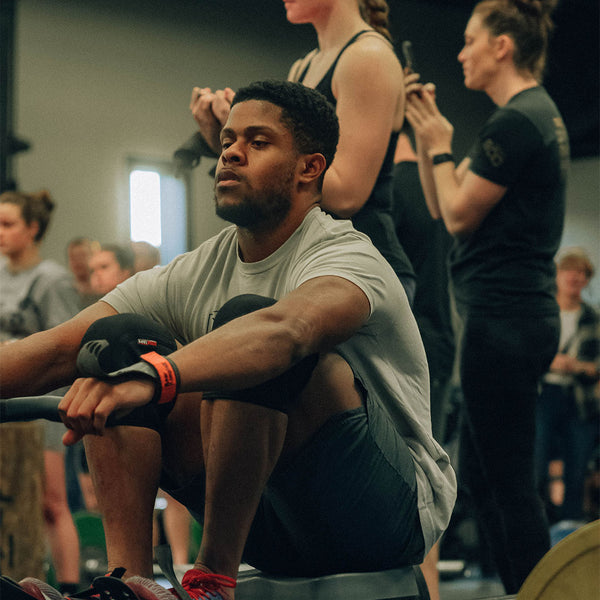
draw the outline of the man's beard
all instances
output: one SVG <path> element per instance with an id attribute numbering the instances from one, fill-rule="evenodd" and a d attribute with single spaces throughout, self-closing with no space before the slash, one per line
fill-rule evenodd
<path id="1" fill-rule="evenodd" d="M 287 172 L 281 174 L 268 186 L 258 191 L 250 189 L 239 203 L 233 204 L 220 205 L 215 192 L 216 215 L 240 227 L 252 230 L 272 229 L 282 223 L 289 213 L 291 208 L 291 199 L 295 168 L 290 167 Z"/>

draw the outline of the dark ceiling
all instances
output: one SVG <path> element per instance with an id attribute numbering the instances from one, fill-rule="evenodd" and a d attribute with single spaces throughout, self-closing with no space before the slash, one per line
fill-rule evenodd
<path id="1" fill-rule="evenodd" d="M 598 0 L 559 0 L 552 17 L 556 26 L 550 44 L 548 65 L 544 83 L 563 114 L 571 140 L 573 157 L 599 155 L 600 119 L 600 53 L 599 30 L 600 17 Z M 393 34 L 398 41 L 409 37 L 416 43 L 425 63 L 445 60 L 447 65 L 454 61 L 461 44 L 462 31 L 476 0 L 388 0 Z M 172 16 L 174 5 L 180 18 L 189 18 L 193 12 L 208 20 L 225 18 L 230 21 L 232 30 L 240 35 L 251 36 L 257 33 L 252 26 L 258 17 L 263 25 L 260 35 L 264 37 L 266 31 L 274 44 L 289 43 L 292 27 L 282 22 L 284 12 L 282 0 L 171 0 L 166 3 L 162 0 L 132 0 L 132 5 L 145 4 L 150 10 L 163 11 L 169 5 Z M 303 27 L 306 39 L 315 40 L 310 26 L 293 26 L 293 38 L 297 39 Z M 122 7 L 131 0 L 118 0 Z M 97 0 L 106 3 L 112 0 Z"/>

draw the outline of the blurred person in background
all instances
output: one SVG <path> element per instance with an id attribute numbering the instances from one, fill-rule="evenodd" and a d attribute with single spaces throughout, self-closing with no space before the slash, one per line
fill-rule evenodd
<path id="1" fill-rule="evenodd" d="M 0 193 L 0 251 L 6 260 L 0 267 L 0 344 L 7 344 L 36 332 L 49 329 L 69 319 L 80 311 L 79 298 L 67 270 L 54 261 L 42 258 L 40 247 L 48 227 L 55 204 L 47 190 L 32 194 L 12 191 Z M 56 579 L 60 590 L 69 593 L 77 590 L 79 583 L 79 540 L 67 500 L 64 449 L 62 442 L 64 427 L 59 423 L 44 422 L 45 445 L 44 458 L 44 489 L 43 512 Z"/>
<path id="2" fill-rule="evenodd" d="M 453 290 L 463 325 L 460 349 L 460 369 L 464 411 L 461 435 L 459 474 L 464 482 L 507 594 L 514 594 L 551 545 L 544 508 L 536 486 L 534 461 L 535 415 L 539 381 L 549 367 L 558 347 L 560 320 L 555 294 L 555 255 L 561 239 L 564 220 L 566 175 L 569 161 L 568 135 L 557 107 L 541 84 L 552 21 L 553 0 L 483 0 L 476 4 L 464 32 L 464 46 L 458 56 L 467 89 L 484 91 L 497 107 L 480 132 L 467 157 L 456 167 L 452 153 L 453 127 L 437 108 L 434 84 L 421 84 L 417 73 L 406 76 L 407 104 L 406 117 L 415 132 L 420 178 L 431 216 L 442 219 L 455 241 L 449 258 Z"/>
<path id="3" fill-rule="evenodd" d="M 154 267 L 160 265 L 161 261 L 160 249 L 145 241 L 132 241 L 131 246 L 135 256 L 134 267 L 134 271 L 135 273 L 149 269 Z"/>
<path id="4" fill-rule="evenodd" d="M 89 266 L 90 259 L 99 248 L 99 244 L 85 237 L 76 237 L 69 242 L 67 246 L 67 252 L 68 266 L 73 276 L 73 284 L 80 296 L 82 309 L 99 299 L 99 295 L 93 292 L 91 285 L 91 272 Z"/>
<path id="5" fill-rule="evenodd" d="M 117 285 L 132 276 L 135 272 L 135 256 L 131 247 L 125 245 L 109 244 L 103 244 L 99 250 L 91 257 L 89 262 L 91 287 L 94 293 L 103 295 L 114 289 Z"/>
<path id="6" fill-rule="evenodd" d="M 582 522 L 584 518 L 584 489 L 587 467 L 598 441 L 599 410 L 600 400 L 598 386 L 600 363 L 600 316 L 598 310 L 582 300 L 582 293 L 594 275 L 594 268 L 587 254 L 580 248 L 568 248 L 559 253 L 557 261 L 557 300 L 560 308 L 561 330 L 559 349 L 543 379 L 537 410 L 536 451 L 538 481 L 549 509 L 549 520 L 554 521 L 569 521 Z M 562 478 L 564 486 L 564 494 L 561 506 L 555 506 L 548 494 L 549 464 L 555 458 L 561 459 L 563 464 Z"/>

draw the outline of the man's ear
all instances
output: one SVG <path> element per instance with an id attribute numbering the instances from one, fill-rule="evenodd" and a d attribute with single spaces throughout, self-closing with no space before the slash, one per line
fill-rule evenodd
<path id="1" fill-rule="evenodd" d="M 299 161 L 299 166 L 300 182 L 305 183 L 309 183 L 318 179 L 326 168 L 326 159 L 322 154 L 318 153 L 303 155 Z"/>

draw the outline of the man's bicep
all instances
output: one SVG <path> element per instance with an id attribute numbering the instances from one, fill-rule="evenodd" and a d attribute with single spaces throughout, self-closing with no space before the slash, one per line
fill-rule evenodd
<path id="1" fill-rule="evenodd" d="M 285 313 L 305 322 L 307 339 L 312 351 L 326 351 L 349 338 L 368 320 L 371 310 L 370 303 L 364 291 L 357 285 L 341 276 L 325 275 L 310 279 L 280 300 L 276 306 Z"/>

